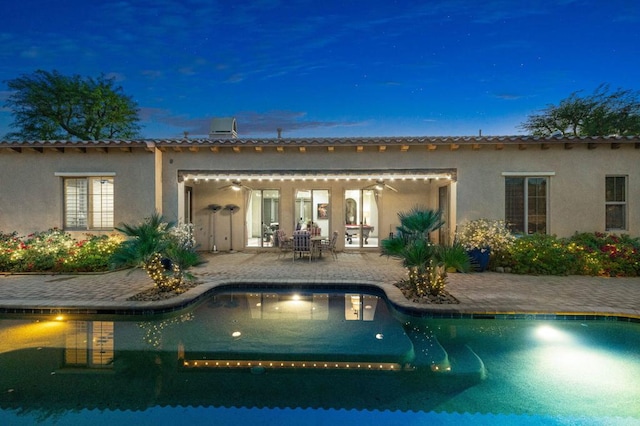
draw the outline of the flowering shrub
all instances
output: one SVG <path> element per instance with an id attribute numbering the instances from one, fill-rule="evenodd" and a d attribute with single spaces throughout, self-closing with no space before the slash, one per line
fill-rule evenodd
<path id="1" fill-rule="evenodd" d="M 76 242 L 70 251 L 68 257 L 66 257 L 56 270 L 66 272 L 82 272 L 105 271 L 110 268 L 110 259 L 115 250 L 119 247 L 123 240 L 120 236 L 114 235 L 109 236 L 105 235 L 98 236 L 94 235 L 88 235 L 88 239 Z"/>
<path id="2" fill-rule="evenodd" d="M 108 270 L 109 258 L 121 241 L 117 237 L 99 236 L 89 236 L 84 240 L 76 241 L 67 233 L 57 228 L 53 228 L 46 231 L 31 234 L 25 237 L 18 237 L 16 233 L 6 234 L 0 232 L 0 271 L 7 272 L 64 272 L 103 271 Z"/>
<path id="3" fill-rule="evenodd" d="M 190 223 L 183 223 L 176 225 L 169 230 L 169 237 L 172 238 L 176 245 L 181 248 L 185 250 L 196 250 L 196 243 L 193 232 L 194 226 Z"/>
<path id="4" fill-rule="evenodd" d="M 11 271 L 10 267 L 19 256 L 22 242 L 15 232 L 9 234 L 0 232 L 0 271 Z"/>
<path id="5" fill-rule="evenodd" d="M 553 275 L 564 275 L 575 274 L 577 261 L 577 255 L 567 250 L 565 242 L 551 235 L 537 234 L 532 234 L 520 238 L 516 240 L 510 250 L 512 265 L 512 272 L 520 274 Z"/>
<path id="6" fill-rule="evenodd" d="M 581 233 L 565 239 L 560 239 L 554 236 L 537 234 L 522 237 L 516 240 L 509 253 L 510 266 L 513 273 L 530 274 L 565 275 L 573 274 L 584 275 L 617 276 L 640 276 L 640 239 L 627 236 L 618 236 L 613 234 L 593 233 Z"/>
<path id="7" fill-rule="evenodd" d="M 578 252 L 580 256 L 580 270 L 575 273 L 594 275 L 615 276 L 640 276 L 640 239 L 624 235 L 607 234 L 597 232 L 576 234 L 568 240 L 568 250 Z"/>
<path id="8" fill-rule="evenodd" d="M 460 244 L 467 250 L 479 249 L 484 250 L 488 248 L 495 252 L 499 252 L 508 250 L 516 239 L 506 226 L 506 222 L 499 220 L 477 219 L 468 222 L 460 227 L 456 234 L 456 241 Z"/>

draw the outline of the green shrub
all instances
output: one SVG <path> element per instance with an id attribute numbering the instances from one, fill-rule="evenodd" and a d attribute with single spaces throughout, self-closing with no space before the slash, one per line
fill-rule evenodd
<path id="1" fill-rule="evenodd" d="M 450 246 L 442 246 L 442 257 L 445 269 L 454 269 L 460 272 L 469 272 L 471 269 L 471 261 L 467 253 L 467 251 L 461 244 L 455 243 Z"/>
<path id="2" fill-rule="evenodd" d="M 519 237 L 514 243 L 511 249 L 512 272 L 520 274 L 549 275 L 567 275 L 575 273 L 576 255 L 568 250 L 563 240 L 551 235 L 536 234 Z"/>
<path id="3" fill-rule="evenodd" d="M 521 237 L 515 242 L 504 261 L 509 264 L 513 272 L 523 274 L 566 275 L 570 274 L 602 276 L 640 276 L 640 239 L 622 235 L 599 233 L 580 233 L 566 239 L 559 239 L 554 236 L 538 234 Z"/>

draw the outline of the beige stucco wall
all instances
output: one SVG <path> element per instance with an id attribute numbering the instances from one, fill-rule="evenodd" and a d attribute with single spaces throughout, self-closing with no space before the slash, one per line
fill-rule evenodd
<path id="1" fill-rule="evenodd" d="M 180 182 L 178 171 L 202 171 L 211 172 L 295 170 L 329 175 L 346 171 L 369 170 L 387 171 L 403 169 L 453 169 L 457 181 L 435 180 L 428 182 L 392 182 L 399 192 L 383 191 L 378 200 L 379 215 L 376 232 L 382 239 L 398 225 L 397 213 L 417 205 L 438 208 L 438 186 L 448 186 L 451 197 L 450 214 L 447 227 L 451 234 L 460 223 L 477 218 L 504 219 L 505 173 L 549 173 L 549 233 L 567 237 L 575 232 L 605 231 L 605 176 L 610 175 L 628 175 L 627 214 L 629 235 L 640 236 L 639 202 L 640 198 L 640 150 L 633 144 L 622 144 L 616 150 L 608 143 L 600 143 L 592 150 L 585 144 L 576 144 L 568 150 L 562 142 L 542 149 L 541 144 L 526 144 L 526 149 L 508 144 L 497 150 L 495 144 L 481 145 L 478 150 L 467 144 L 453 150 L 449 145 L 440 145 L 433 151 L 424 146 L 411 146 L 405 153 L 397 146 L 390 146 L 382 153 L 377 146 L 365 146 L 362 152 L 357 152 L 354 146 L 336 146 L 332 152 L 325 147 L 309 147 L 302 153 L 297 146 L 286 146 L 283 153 L 267 146 L 260 152 L 244 145 L 239 153 L 225 147 L 214 153 L 205 146 L 196 151 L 185 148 L 179 151 L 169 148 L 163 151 L 135 148 L 130 153 L 114 147 L 103 153 L 87 147 L 86 154 L 67 147 L 64 153 L 49 149 L 39 152 L 26 149 L 19 153 L 6 149 L 0 150 L 0 231 L 17 231 L 22 234 L 62 226 L 62 179 L 53 175 L 57 172 L 112 172 L 116 174 L 115 195 L 116 223 L 137 222 L 157 209 L 171 220 L 184 221 L 184 185 L 193 187 L 193 219 L 196 229 L 196 237 L 202 248 L 209 249 L 214 230 L 219 250 L 228 249 L 232 237 L 235 249 L 243 248 L 246 240 L 244 219 L 246 204 L 244 193 L 217 190 L 223 182 Z M 364 188 L 366 182 L 329 180 L 314 182 L 250 182 L 254 189 L 280 189 L 280 224 L 287 233 L 291 233 L 295 224 L 293 197 L 296 189 L 326 189 L 330 191 L 330 229 L 339 230 L 344 222 L 344 190 Z M 228 212 L 217 213 L 215 230 L 208 205 L 212 204 L 239 204 L 243 210 L 234 216 L 234 234 L 230 235 Z"/>
<path id="2" fill-rule="evenodd" d="M 605 176 L 619 174 L 628 176 L 628 234 L 639 235 L 638 201 L 640 197 L 640 161 L 640 151 L 632 145 L 624 145 L 612 150 L 609 144 L 601 144 L 595 149 L 588 149 L 587 144 L 578 144 L 569 150 L 561 143 L 543 150 L 537 143 L 522 150 L 518 145 L 506 145 L 500 150 L 491 145 L 475 149 L 470 145 L 462 145 L 456 151 L 442 145 L 432 152 L 424 147 L 412 147 L 404 153 L 397 148 L 389 148 L 384 152 L 378 152 L 376 147 L 366 147 L 364 152 L 356 152 L 354 147 L 337 147 L 332 153 L 321 147 L 307 148 L 306 152 L 300 152 L 295 148 L 286 148 L 284 154 L 269 147 L 258 153 L 245 146 L 240 153 L 224 149 L 219 152 L 199 151 L 167 152 L 163 161 L 164 175 L 163 207 L 166 215 L 177 217 L 179 212 L 177 175 L 179 170 L 225 171 L 242 170 L 303 170 L 329 174 L 346 170 L 384 170 L 418 168 L 425 169 L 456 169 L 457 181 L 451 189 L 452 200 L 449 230 L 454 233 L 455 226 L 469 220 L 479 218 L 504 219 L 505 172 L 549 172 L 549 233 L 565 237 L 577 232 L 604 231 L 604 194 Z M 397 226 L 397 212 L 406 210 L 418 204 L 433 208 L 437 207 L 437 186 L 449 183 L 435 181 L 428 184 L 411 184 L 393 183 L 401 192 L 384 191 L 380 201 L 380 216 L 378 224 L 381 238 Z M 295 186 L 310 189 L 330 189 L 332 196 L 332 228 L 341 227 L 344 189 L 362 187 L 353 182 L 338 182 L 296 183 L 286 182 L 267 185 L 252 181 L 253 188 L 281 188 L 281 222 L 288 233 L 294 224 L 292 200 Z M 224 184 L 200 182 L 194 189 L 194 218 L 198 239 L 206 244 L 210 216 L 206 208 L 211 203 L 245 205 L 242 196 L 228 191 L 217 193 L 214 189 Z M 239 213 L 234 216 L 234 248 L 240 248 L 245 240 L 244 227 L 235 227 L 244 221 L 244 214 Z M 228 232 L 228 218 L 218 213 L 216 235 L 224 237 Z M 225 240 L 218 237 L 218 249 L 225 250 Z"/>
<path id="3" fill-rule="evenodd" d="M 344 151 L 331 153 L 324 149 L 316 148 L 303 153 L 292 150 L 282 153 L 274 151 L 253 152 L 248 149 L 240 153 L 224 151 L 218 153 L 198 151 L 166 152 L 164 156 L 164 202 L 163 209 L 166 215 L 172 217 L 180 217 L 179 203 L 175 202 L 183 189 L 178 186 L 178 170 L 204 170 L 214 172 L 238 170 L 290 170 L 315 171 L 321 174 L 359 169 L 373 169 L 386 170 L 391 167 L 387 160 L 393 160 L 384 154 L 371 155 Z M 185 183 L 194 189 L 193 220 L 196 232 L 196 238 L 202 249 L 211 246 L 211 229 L 214 220 L 207 206 L 213 203 L 221 205 L 234 204 L 241 206 L 242 210 L 234 215 L 234 228 L 233 241 L 234 249 L 242 248 L 247 237 L 244 224 L 246 201 L 246 192 L 218 191 L 217 188 L 224 186 L 225 182 L 201 181 L 196 184 L 192 182 Z M 332 230 L 341 230 L 344 218 L 344 194 L 346 189 L 360 189 L 372 182 L 344 181 L 286 182 L 250 182 L 252 189 L 280 189 L 280 227 L 291 236 L 296 223 L 293 201 L 296 189 L 329 189 L 331 207 L 329 223 Z M 393 182 L 400 192 L 384 191 L 378 201 L 379 218 L 375 226 L 375 232 L 385 238 L 398 225 L 397 212 L 418 205 L 433 206 L 432 188 L 436 184 Z M 231 237 L 229 230 L 229 212 L 216 212 L 215 225 L 216 246 L 220 250 L 228 250 Z M 345 243 L 339 238 L 339 246 Z"/>
<path id="4" fill-rule="evenodd" d="M 25 150 L 21 153 L 0 149 L 0 231 L 7 232 L 16 231 L 22 235 L 55 227 L 63 228 L 63 190 L 62 177 L 55 176 L 56 172 L 61 173 L 78 172 L 82 173 L 99 172 L 114 172 L 115 223 L 136 223 L 153 212 L 155 207 L 154 156 L 151 152 L 140 150 L 125 153 L 119 149 L 110 149 L 108 153 L 100 152 L 88 149 L 86 153 L 70 151 L 63 153 L 45 149 L 43 153 Z"/>
<path id="5" fill-rule="evenodd" d="M 501 150 L 481 150 L 469 155 L 461 155 L 451 164 L 458 169 L 457 201 L 458 223 L 482 217 L 504 219 L 504 172 L 550 172 L 554 174 L 549 179 L 549 233 L 561 236 L 569 236 L 576 232 L 605 232 L 605 177 L 609 175 L 628 175 L 627 201 L 628 228 L 626 232 L 635 236 L 640 235 L 640 218 L 638 214 L 638 203 L 640 199 L 640 151 L 632 145 L 623 145 L 618 149 L 612 149 L 607 145 L 602 145 L 595 149 L 588 149 L 585 144 L 566 150 L 562 143 L 545 150 L 531 147 L 522 151 L 516 146 L 508 146 Z"/>

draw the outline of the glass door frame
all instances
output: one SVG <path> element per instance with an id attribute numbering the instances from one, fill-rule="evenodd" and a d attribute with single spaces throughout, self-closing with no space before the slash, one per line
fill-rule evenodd
<path id="1" fill-rule="evenodd" d="M 320 235 L 326 237 L 330 237 L 331 223 L 331 190 L 324 188 L 310 189 L 296 188 L 294 194 L 294 215 L 296 223 L 296 230 L 301 229 L 308 229 L 309 225 L 320 228 Z M 298 196 L 301 193 L 309 193 L 309 197 L 302 198 Z M 304 203 L 305 206 L 308 205 L 308 214 L 306 208 L 302 208 L 300 203 Z M 299 217 L 302 213 L 304 217 Z M 305 212 L 301 213 L 304 210 Z"/>
<path id="2" fill-rule="evenodd" d="M 275 246 L 275 239 L 276 232 L 279 228 L 280 224 L 279 222 L 281 217 L 280 206 L 281 193 L 280 189 L 269 188 L 265 189 L 252 189 L 248 199 L 248 206 L 246 216 L 247 230 L 246 247 L 271 247 Z M 277 205 L 274 210 L 276 215 L 277 222 L 271 222 L 265 225 L 265 201 L 268 200 L 277 200 Z M 256 236 L 256 232 L 254 228 L 258 223 L 253 215 L 257 207 L 253 205 L 256 198 L 259 200 L 260 205 L 258 210 L 259 218 L 258 217 L 259 225 L 258 236 Z M 277 197 L 265 197 L 265 193 L 273 192 L 277 193 Z M 258 238 L 259 243 L 254 243 L 255 238 Z"/>
<path id="3" fill-rule="evenodd" d="M 375 248 L 379 247 L 379 220 L 378 197 L 375 189 L 346 189 L 344 195 L 344 221 L 343 225 L 345 229 L 345 249 L 368 248 Z M 350 215 L 353 211 L 347 209 L 350 204 L 348 200 L 353 199 L 354 191 L 358 194 L 356 202 L 356 215 L 354 219 L 355 224 L 351 224 Z M 354 236 L 348 232 L 347 225 L 357 225 L 358 244 L 355 247 L 352 243 Z M 369 244 L 370 232 L 374 232 L 378 228 L 378 233 L 374 244 Z M 365 198 L 369 198 L 368 210 L 365 209 Z M 365 234 L 364 230 L 364 226 L 371 227 Z M 375 220 L 371 217 L 375 214 Z M 369 214 L 365 215 L 367 210 Z"/>

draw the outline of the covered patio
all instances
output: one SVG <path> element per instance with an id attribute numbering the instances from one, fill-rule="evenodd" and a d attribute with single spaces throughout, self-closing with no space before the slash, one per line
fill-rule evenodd
<path id="1" fill-rule="evenodd" d="M 180 169 L 178 173 L 179 195 L 185 221 L 196 224 L 195 236 L 201 248 L 212 252 L 241 250 L 247 248 L 273 248 L 279 245 L 275 233 L 280 230 L 290 237 L 297 230 L 311 230 L 316 235 L 328 238 L 336 231 L 340 234 L 337 250 L 374 249 L 379 247 L 379 242 L 393 232 L 398 224 L 397 214 L 418 205 L 443 210 L 447 225 L 435 238 L 444 242 L 449 241 L 451 229 L 455 229 L 452 219 L 451 193 L 455 190 L 456 169 L 372 169 L 352 171 L 276 170 L 241 170 L 230 172 L 225 171 Z"/>

